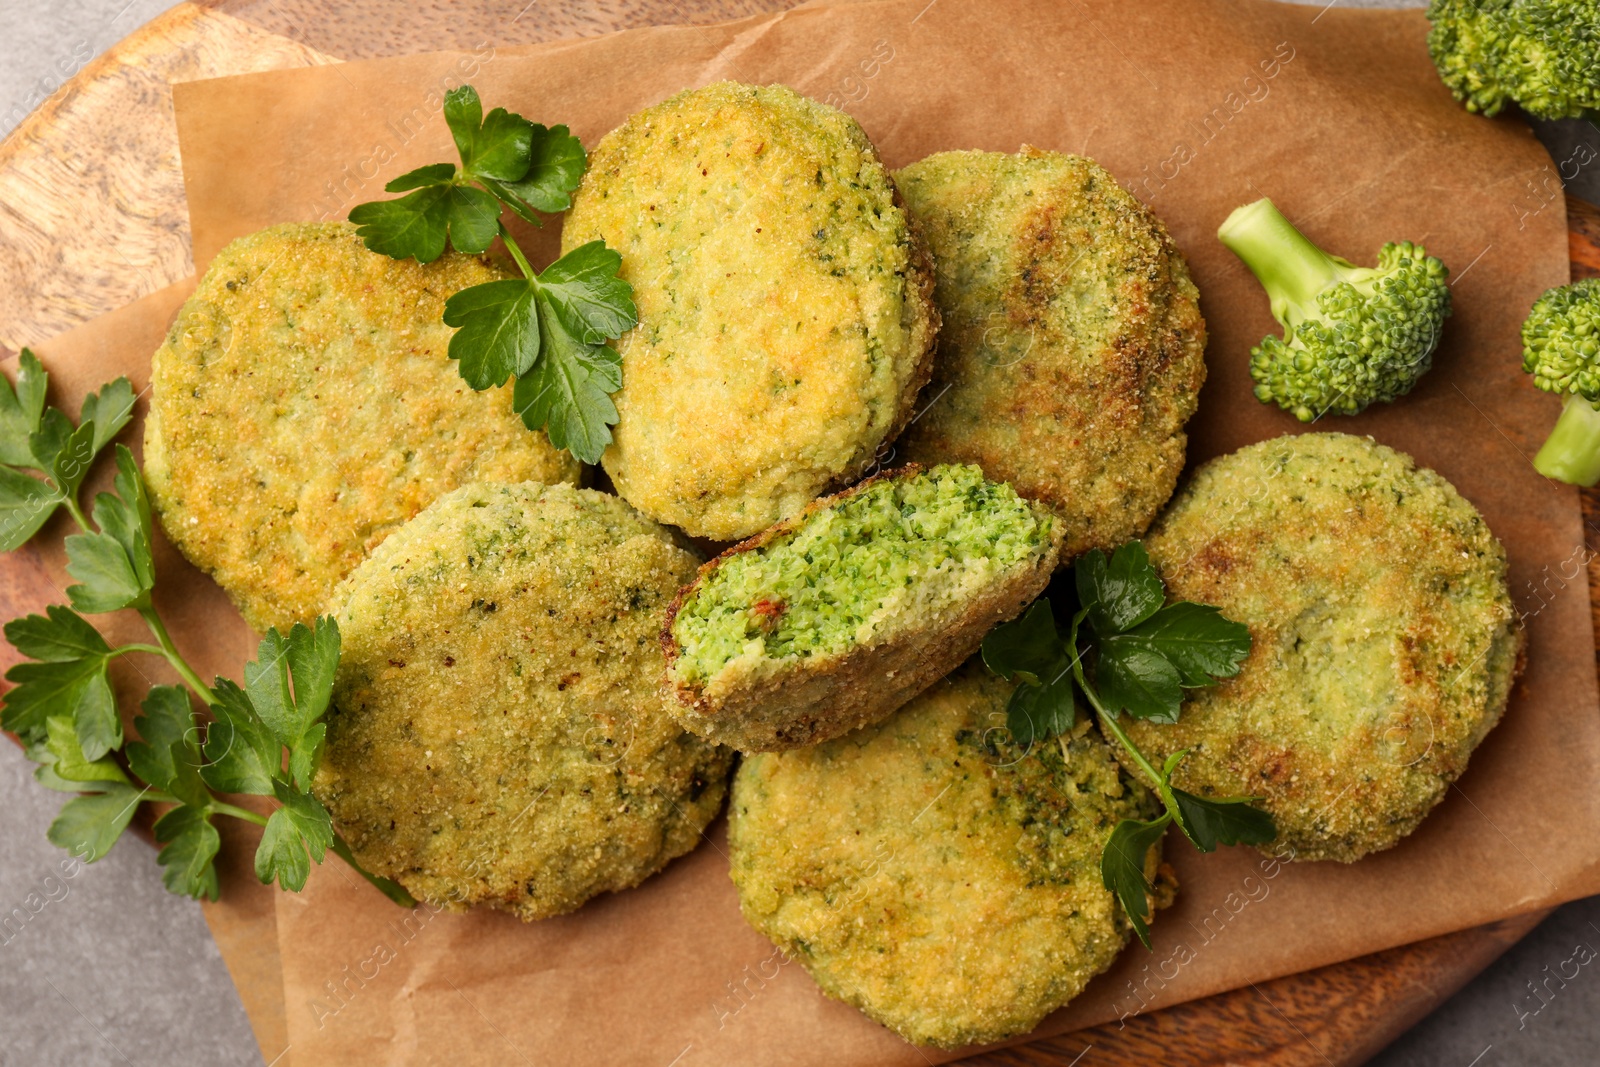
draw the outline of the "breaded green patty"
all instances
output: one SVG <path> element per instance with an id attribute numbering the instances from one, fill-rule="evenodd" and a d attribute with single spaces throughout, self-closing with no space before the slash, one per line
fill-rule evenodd
<path id="1" fill-rule="evenodd" d="M 1008 485 L 987 481 L 975 466 L 941 466 L 925 472 L 913 466 L 875 478 L 821 501 L 706 564 L 670 610 L 663 638 L 670 684 L 678 698 L 671 709 L 687 728 L 708 739 L 747 751 L 779 750 L 824 741 L 885 717 L 973 653 L 991 627 L 1015 615 L 1044 589 L 1057 560 L 1056 524 L 1047 510 L 1020 497 Z"/>
<path id="2" fill-rule="evenodd" d="M 333 587 L 389 533 L 445 492 L 471 481 L 577 481 L 581 469 L 568 453 L 555 451 L 543 433 L 529 433 L 511 409 L 510 387 L 475 394 L 445 355 L 452 331 L 440 321 L 445 299 L 461 288 L 504 276 L 483 259 L 448 254 L 428 266 L 369 253 L 346 223 L 276 226 L 231 243 L 214 260 L 153 360 L 151 405 L 145 438 L 145 474 L 164 530 L 183 554 L 218 581 L 257 630 L 311 619 L 321 612 Z"/>
<path id="3" fill-rule="evenodd" d="M 534 919 L 570 911 L 598 893 L 631 887 L 693 847 L 723 800 L 731 755 L 684 733 L 663 710 L 659 686 L 663 663 L 657 638 L 664 609 L 698 562 L 664 531 L 613 496 L 564 486 L 474 484 L 444 496 L 383 543 L 337 592 L 343 647 L 328 722 L 326 750 L 313 787 L 366 869 L 397 880 L 416 896 L 456 910 L 481 903 Z"/>
<path id="4" fill-rule="evenodd" d="M 731 870 L 746 920 L 806 968 L 826 994 L 852 1004 L 912 1042 L 950 1048 L 1025 1034 L 1108 967 L 1129 938 L 1128 921 L 1098 872 L 1100 852 L 1119 819 L 1148 817 L 1157 810 L 1151 796 L 1121 768 L 1086 720 L 1072 735 L 1023 749 L 1010 740 L 1004 711 L 1014 684 L 997 679 L 974 660 L 880 724 L 813 748 L 745 758 L 736 777 L 730 809 Z M 1153 874 L 1159 848 L 1148 858 Z"/>
<path id="5" fill-rule="evenodd" d="M 927 379 L 937 325 L 931 274 L 887 173 L 860 127 L 845 114 L 783 88 L 721 83 L 675 96 L 634 116 L 599 141 L 563 229 L 564 249 L 601 237 L 622 256 L 621 276 L 632 284 L 641 322 L 618 343 L 624 362 L 615 439 L 601 460 L 620 494 L 646 514 L 696 535 L 725 541 L 746 537 L 796 512 L 828 488 L 853 481 L 908 420 L 917 391 Z"/>
<path id="6" fill-rule="evenodd" d="M 936 263 L 936 298 L 943 320 L 928 407 L 909 428 L 899 451 L 913 462 L 970 462 L 1054 509 L 1064 523 L 1063 563 L 1095 546 L 1108 551 L 1144 530 L 1172 492 L 1185 459 L 1185 429 L 1204 379 L 1205 327 L 1186 265 L 1160 220 L 1090 159 L 1024 147 L 1018 155 L 960 150 L 935 154 L 896 173 L 896 181 Z"/>
<path id="7" fill-rule="evenodd" d="M 1273 850 L 1291 845 L 1297 858 L 1349 861 L 1392 846 L 1416 827 L 1466 767 L 1470 754 L 1503 713 L 1518 665 L 1522 639 L 1507 586 L 1505 551 L 1475 509 L 1440 475 L 1365 437 L 1312 432 L 1263 442 L 1201 466 L 1157 523 L 1145 543 L 1173 598 L 1211 604 L 1250 628 L 1253 647 L 1238 677 L 1192 692 L 1177 725 L 1126 722 L 1131 737 L 1155 763 L 1181 748 L 1190 752 L 1173 779 L 1177 786 L 1201 795 L 1258 795 L 1280 829 Z"/>

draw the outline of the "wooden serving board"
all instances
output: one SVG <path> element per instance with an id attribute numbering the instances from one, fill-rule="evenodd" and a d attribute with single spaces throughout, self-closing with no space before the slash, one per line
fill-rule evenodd
<path id="1" fill-rule="evenodd" d="M 541 0 L 420 0 L 400 6 L 380 0 L 208 0 L 181 3 L 85 67 L 0 145 L 0 353 L 12 354 L 193 274 L 170 83 L 276 68 L 480 45 L 512 46 L 649 25 L 715 22 L 794 6 L 794 0 Z M 1542 911 L 1132 1018 L 1125 1027 L 1108 1025 L 973 1058 L 968 1063 L 990 1067 L 1165 1064 L 1210 1067 L 1243 1062 L 1264 1067 L 1360 1064 L 1451 995 L 1541 921 Z M 1600 212 L 1585 203 L 1568 203 L 1574 277 L 1600 275 Z M 1588 528 L 1600 533 L 1600 492 L 1582 494 Z M 1590 561 L 1591 600 L 1600 603 L 1600 562 Z"/>

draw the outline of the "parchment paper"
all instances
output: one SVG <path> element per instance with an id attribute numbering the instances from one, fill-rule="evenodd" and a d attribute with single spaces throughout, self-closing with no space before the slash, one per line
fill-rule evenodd
<path id="1" fill-rule="evenodd" d="M 1210 377 L 1191 433 L 1193 461 L 1301 427 L 1250 398 L 1245 353 L 1273 325 L 1258 286 L 1212 235 L 1232 206 L 1268 194 L 1317 241 L 1369 263 L 1384 240 L 1417 239 L 1452 266 L 1457 307 L 1432 373 L 1405 402 L 1324 428 L 1370 433 L 1441 471 L 1478 505 L 1511 552 L 1513 589 L 1530 631 L 1530 661 L 1507 714 L 1447 801 L 1402 846 L 1354 865 L 1278 865 L 1244 849 L 1201 857 L 1179 842 L 1170 851 L 1184 886 L 1177 906 L 1157 919 L 1153 954 L 1136 949 L 1040 1032 L 1096 1023 L 1600 891 L 1600 726 L 1577 494 L 1536 477 L 1527 462 L 1558 411 L 1519 371 L 1517 325 L 1537 292 L 1567 279 L 1563 206 L 1526 191 L 1550 160 L 1521 124 L 1467 116 L 1450 99 L 1427 62 L 1421 14 L 1330 11 L 1240 0 L 891 1 L 815 8 L 708 29 L 658 29 L 521 51 L 437 54 L 178 85 L 175 95 L 198 265 L 230 239 L 277 221 L 335 217 L 410 166 L 453 157 L 436 104 L 440 87 L 471 79 L 487 101 L 547 122 L 567 122 L 588 144 L 636 109 L 681 88 L 724 78 L 785 82 L 856 114 L 894 167 L 947 147 L 1015 150 L 1021 142 L 1092 155 L 1155 207 L 1191 261 L 1211 330 Z M 850 1008 L 831 1002 L 739 919 L 719 827 L 706 845 L 639 889 L 594 901 L 574 915 L 530 925 L 499 915 L 404 914 L 331 863 L 316 871 L 305 894 L 275 896 L 290 1050 L 294 1063 L 916 1064 L 949 1058 L 909 1047 Z M 238 673 L 237 619 L 214 595 L 197 595 L 179 639 Z"/>

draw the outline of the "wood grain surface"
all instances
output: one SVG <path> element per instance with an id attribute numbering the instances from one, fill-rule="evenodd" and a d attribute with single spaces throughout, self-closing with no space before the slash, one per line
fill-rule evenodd
<path id="1" fill-rule="evenodd" d="M 642 25 L 714 22 L 793 6 L 794 0 L 531 0 L 418 0 L 402 5 L 376 0 L 208 0 L 181 3 L 82 70 L 0 145 L 0 339 L 5 352 L 40 341 L 188 276 L 192 267 L 170 83 L 266 69 L 492 43 L 503 46 L 604 33 Z M 1158 1064 L 1209 1067 L 1243 1063 L 1268 1067 L 1360 1064 L 1457 990 L 1539 922 L 1546 913 L 1534 913 L 1140 1016 L 1127 1021 L 974 1057 L 966 1063 L 991 1067 Z M 1569 202 L 1573 276 L 1600 276 L 1600 210 Z M 1585 492 L 1582 501 L 1589 530 L 1600 532 L 1600 493 Z M 1590 561 L 1591 600 L 1600 585 L 1600 560 Z"/>
<path id="2" fill-rule="evenodd" d="M 328 61 L 292 41 L 191 4 L 181 4 L 81 70 L 0 144 L 0 319 L 0 345 L 11 351 L 43 340 L 189 276 L 193 271 L 170 82 Z"/>

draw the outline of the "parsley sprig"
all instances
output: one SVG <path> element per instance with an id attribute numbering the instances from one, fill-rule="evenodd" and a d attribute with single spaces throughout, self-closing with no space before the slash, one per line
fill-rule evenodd
<path id="1" fill-rule="evenodd" d="M 244 687 L 220 678 L 208 687 L 179 653 L 152 600 L 155 581 L 152 516 L 144 484 L 131 450 L 116 445 L 114 491 L 96 494 L 90 522 L 76 498 L 94 461 L 131 418 L 135 393 L 123 377 L 86 398 L 76 425 L 61 411 L 44 405 L 49 378 L 34 354 L 22 351 L 15 389 L 0 375 L 0 546 L 9 551 L 27 542 L 59 507 L 68 510 L 81 532 L 65 537 L 70 602 L 5 624 L 4 636 L 27 660 L 9 669 L 0 725 L 19 736 L 43 786 L 72 795 L 48 831 L 49 840 L 89 863 L 106 855 L 144 802 L 171 806 L 153 824 L 165 886 L 174 893 L 216 899 L 220 890 L 214 861 L 221 844 L 214 817 L 233 816 L 264 827 L 254 867 L 261 882 L 297 891 L 304 886 L 311 865 L 332 850 L 392 899 L 408 905 L 415 903 L 399 885 L 363 872 L 308 786 L 320 755 L 341 641 L 332 617 L 294 626 L 287 636 L 271 629 L 244 671 Z M 138 740 L 127 738 L 107 671 L 113 659 L 136 652 L 160 655 L 188 686 L 158 685 L 149 688 L 133 723 Z M 127 609 L 141 616 L 155 643 L 112 644 L 84 617 Z M 233 793 L 275 797 L 278 807 L 266 816 L 222 799 Z M 211 714 L 209 723 L 197 716 L 191 693 Z"/>
<path id="2" fill-rule="evenodd" d="M 617 276 L 622 258 L 598 239 L 575 248 L 541 272 L 535 272 L 501 219 L 503 208 L 538 226 L 538 214 L 566 211 L 587 165 L 583 147 L 564 125 L 547 128 L 498 107 L 485 115 L 475 88 L 465 85 L 446 94 L 443 110 L 461 161 L 422 166 L 387 183 L 386 192 L 409 192 L 399 199 L 359 204 L 348 214 L 369 250 L 394 258 L 432 262 L 449 246 L 462 253 L 481 254 L 499 237 L 523 277 L 480 284 L 457 292 L 447 300 L 442 321 L 456 329 L 448 349 L 463 379 L 477 391 L 502 386 L 514 376 L 513 407 L 530 430 L 545 430 L 553 444 L 589 464 L 599 461 L 619 416 L 610 396 L 621 387 L 621 356 L 607 344 L 638 322 L 630 284 Z"/>
<path id="3" fill-rule="evenodd" d="M 1130 541 L 1108 556 L 1095 549 L 1077 561 L 1073 573 L 1077 607 L 1063 640 L 1048 598 L 1039 599 L 1019 618 L 994 629 L 981 645 L 985 663 L 995 673 L 1021 682 L 1008 703 L 1008 730 L 1024 746 L 1070 732 L 1077 720 L 1079 693 L 1097 715 L 1099 721 L 1154 786 L 1165 810 L 1154 820 L 1121 820 L 1101 853 L 1102 882 L 1117 896 L 1142 942 L 1148 947 L 1149 898 L 1154 889 L 1145 874 L 1146 856 L 1173 823 L 1204 853 L 1220 844 L 1266 844 L 1277 836 L 1270 814 L 1250 806 L 1258 797 L 1202 797 L 1174 787 L 1171 779 L 1188 750 L 1176 751 L 1157 769 L 1130 739 L 1119 720 L 1122 714 L 1167 725 L 1179 721 L 1185 689 L 1203 687 L 1237 674 L 1251 647 L 1248 628 L 1223 616 L 1218 608 L 1184 601 L 1167 604 L 1164 585 L 1140 541 Z"/>

